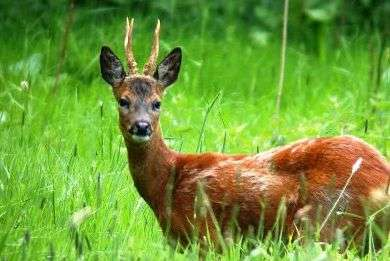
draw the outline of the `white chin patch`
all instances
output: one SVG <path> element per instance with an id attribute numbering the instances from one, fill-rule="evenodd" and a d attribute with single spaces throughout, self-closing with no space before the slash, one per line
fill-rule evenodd
<path id="1" fill-rule="evenodd" d="M 134 142 L 138 143 L 142 143 L 146 142 L 150 140 L 150 136 L 144 136 L 132 135 L 132 138 Z"/>

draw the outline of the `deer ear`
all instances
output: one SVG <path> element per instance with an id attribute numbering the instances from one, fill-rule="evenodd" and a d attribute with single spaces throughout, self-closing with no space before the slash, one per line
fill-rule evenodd
<path id="1" fill-rule="evenodd" d="M 168 54 L 158 66 L 157 69 L 154 74 L 154 77 L 164 88 L 167 87 L 173 83 L 177 80 L 180 69 L 181 62 L 182 56 L 181 48 L 177 47 L 176 47 Z"/>
<path id="2" fill-rule="evenodd" d="M 126 74 L 120 61 L 118 58 L 112 51 L 109 47 L 103 46 L 101 49 L 100 57 L 100 61 L 101 73 L 104 80 L 108 83 L 114 87 L 118 85 L 125 78 Z"/>

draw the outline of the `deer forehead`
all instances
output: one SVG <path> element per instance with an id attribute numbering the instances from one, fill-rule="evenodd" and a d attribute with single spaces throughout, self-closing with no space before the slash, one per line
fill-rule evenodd
<path id="1" fill-rule="evenodd" d="M 129 76 L 124 79 L 119 89 L 118 95 L 121 97 L 125 96 L 127 97 L 145 100 L 153 99 L 161 96 L 161 89 L 157 83 L 155 79 L 149 76 L 141 75 L 136 75 L 134 76 Z"/>

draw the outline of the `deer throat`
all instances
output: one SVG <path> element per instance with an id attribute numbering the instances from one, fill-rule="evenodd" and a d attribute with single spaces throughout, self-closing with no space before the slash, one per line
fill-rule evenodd
<path id="1" fill-rule="evenodd" d="M 128 153 L 128 159 L 129 167 L 134 184 L 138 192 L 143 198 L 152 208 L 155 211 L 163 205 L 162 199 L 164 199 L 166 186 L 170 175 L 175 167 L 176 158 L 177 153 L 168 148 L 164 141 L 160 132 L 155 132 L 148 143 L 142 144 L 137 144 L 126 140 L 126 144 Z"/>

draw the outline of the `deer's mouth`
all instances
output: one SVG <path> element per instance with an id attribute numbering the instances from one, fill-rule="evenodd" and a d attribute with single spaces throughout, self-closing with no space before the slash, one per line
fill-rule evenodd
<path id="1" fill-rule="evenodd" d="M 142 135 L 132 134 L 131 137 L 134 142 L 139 143 L 144 143 L 149 141 L 151 137 L 151 135 Z"/>

